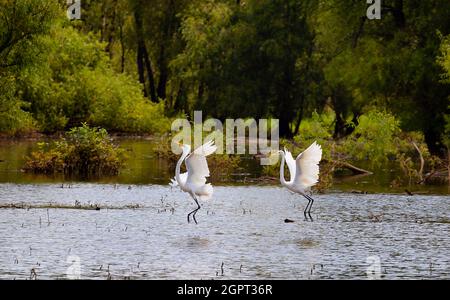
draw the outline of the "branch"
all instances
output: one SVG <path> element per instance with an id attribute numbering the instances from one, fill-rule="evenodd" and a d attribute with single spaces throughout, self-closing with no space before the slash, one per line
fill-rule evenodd
<path id="1" fill-rule="evenodd" d="M 353 173 L 358 174 L 373 174 L 373 172 L 357 167 L 347 162 L 343 161 L 342 161 L 330 160 L 332 161 L 328 161 L 334 164 L 339 167 L 348 169 L 352 171 Z M 327 160 L 322 160 L 326 162 Z"/>
<path id="2" fill-rule="evenodd" d="M 418 182 L 422 183 L 423 181 L 423 174 L 424 164 L 425 162 L 422 153 L 417 145 L 414 141 L 411 141 L 411 143 L 419 154 L 420 160 L 420 164 L 419 175 L 420 181 Z"/>

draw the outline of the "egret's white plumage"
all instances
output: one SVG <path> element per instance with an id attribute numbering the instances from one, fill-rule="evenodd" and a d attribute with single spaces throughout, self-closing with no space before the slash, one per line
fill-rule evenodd
<path id="1" fill-rule="evenodd" d="M 188 215 L 188 223 L 189 221 L 189 216 L 193 213 L 193 218 L 196 223 L 195 215 L 200 207 L 198 200 L 207 200 L 211 198 L 213 193 L 213 188 L 211 184 L 206 182 L 206 178 L 210 176 L 210 173 L 207 162 L 206 157 L 214 153 L 217 149 L 217 148 L 211 140 L 190 153 L 191 147 L 188 145 L 182 145 L 183 152 L 177 163 L 176 168 L 175 177 L 171 181 L 170 185 L 173 187 L 179 186 L 181 190 L 190 194 L 198 206 L 199 207 Z M 180 174 L 181 165 L 184 160 L 188 171 Z"/>
<path id="2" fill-rule="evenodd" d="M 319 165 L 322 155 L 322 149 L 320 145 L 315 142 L 308 147 L 308 148 L 298 155 L 294 161 L 292 154 L 288 150 L 280 151 L 279 152 L 282 158 L 280 169 L 280 183 L 292 192 L 302 194 L 309 202 L 305 209 L 305 214 L 310 212 L 312 204 L 314 200 L 309 196 L 305 194 L 305 191 L 316 184 L 319 178 Z M 290 175 L 289 181 L 286 181 L 284 177 L 284 165 L 285 161 L 288 167 Z"/>

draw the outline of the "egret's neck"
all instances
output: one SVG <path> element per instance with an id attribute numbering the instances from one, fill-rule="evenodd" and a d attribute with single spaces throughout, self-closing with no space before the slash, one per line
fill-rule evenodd
<path id="1" fill-rule="evenodd" d="M 284 174 L 285 157 L 285 155 L 284 153 L 280 153 L 281 157 L 280 172 L 280 181 L 283 186 L 287 186 L 288 185 L 285 179 Z"/>
<path id="2" fill-rule="evenodd" d="M 181 179 L 180 174 L 181 166 L 184 160 L 187 156 L 190 153 L 187 151 L 183 151 L 182 155 L 178 161 L 176 165 L 176 172 L 175 176 L 178 183 L 180 187 L 184 185 L 184 184 Z"/>

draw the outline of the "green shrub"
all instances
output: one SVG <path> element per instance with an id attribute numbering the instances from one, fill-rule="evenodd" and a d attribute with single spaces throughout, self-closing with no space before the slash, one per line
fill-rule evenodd
<path id="1" fill-rule="evenodd" d="M 112 175 L 117 175 L 125 159 L 123 150 L 113 145 L 105 129 L 91 128 L 86 124 L 82 124 L 84 126 L 73 128 L 69 131 L 64 138 L 51 144 L 47 143 L 38 143 L 39 149 L 31 154 L 25 165 L 24 170 L 30 172 L 47 174 L 62 173 L 69 175 L 89 176 Z"/>
<path id="2" fill-rule="evenodd" d="M 143 96 L 142 87 L 138 81 L 132 79 L 130 75 L 117 73 L 112 68 L 103 43 L 98 42 L 96 37 L 90 34 L 84 35 L 62 21 L 51 28 L 49 35 L 40 37 L 38 42 L 39 46 L 46 49 L 33 62 L 21 71 L 19 81 L 23 94 L 22 98 L 30 104 L 30 110 L 40 129 L 45 132 L 63 131 L 82 122 L 87 122 L 92 125 L 106 128 L 110 131 L 132 133 L 142 133 L 155 134 L 168 132 L 170 128 L 170 121 L 164 114 L 164 102 L 156 104 L 151 102 Z"/>
<path id="3" fill-rule="evenodd" d="M 3 77 L 0 74 L 0 132 L 5 133 L 9 135 L 14 135 L 27 132 L 33 130 L 35 125 L 34 124 L 33 119 L 30 113 L 26 112 L 22 109 L 28 105 L 22 101 L 17 101 L 14 97 L 15 86 L 13 78 L 7 76 Z"/>
<path id="4" fill-rule="evenodd" d="M 344 153 L 352 160 L 367 160 L 374 166 L 387 162 L 389 158 L 394 158 L 397 152 L 397 147 L 395 137 L 400 134 L 400 122 L 391 114 L 387 112 L 375 110 L 370 110 L 359 118 L 359 123 L 352 134 L 343 141 L 338 147 L 337 152 Z"/>

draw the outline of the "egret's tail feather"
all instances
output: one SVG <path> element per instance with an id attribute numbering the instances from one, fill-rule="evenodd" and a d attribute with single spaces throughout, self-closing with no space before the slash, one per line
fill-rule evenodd
<path id="1" fill-rule="evenodd" d="M 178 183 L 175 178 L 172 178 L 170 181 L 169 185 L 172 187 L 177 187 L 178 185 Z"/>
<path id="2" fill-rule="evenodd" d="M 180 183 L 176 180 L 176 176 L 171 179 L 169 185 L 172 187 L 176 187 L 180 185 L 181 184 L 182 186 L 186 183 L 188 174 L 185 172 L 180 174 L 180 178 L 181 182 Z"/>
<path id="3" fill-rule="evenodd" d="M 199 196 L 200 200 L 204 201 L 207 200 L 211 199 L 211 198 L 213 194 L 213 189 L 212 185 L 208 183 L 201 187 L 196 193 Z"/>

